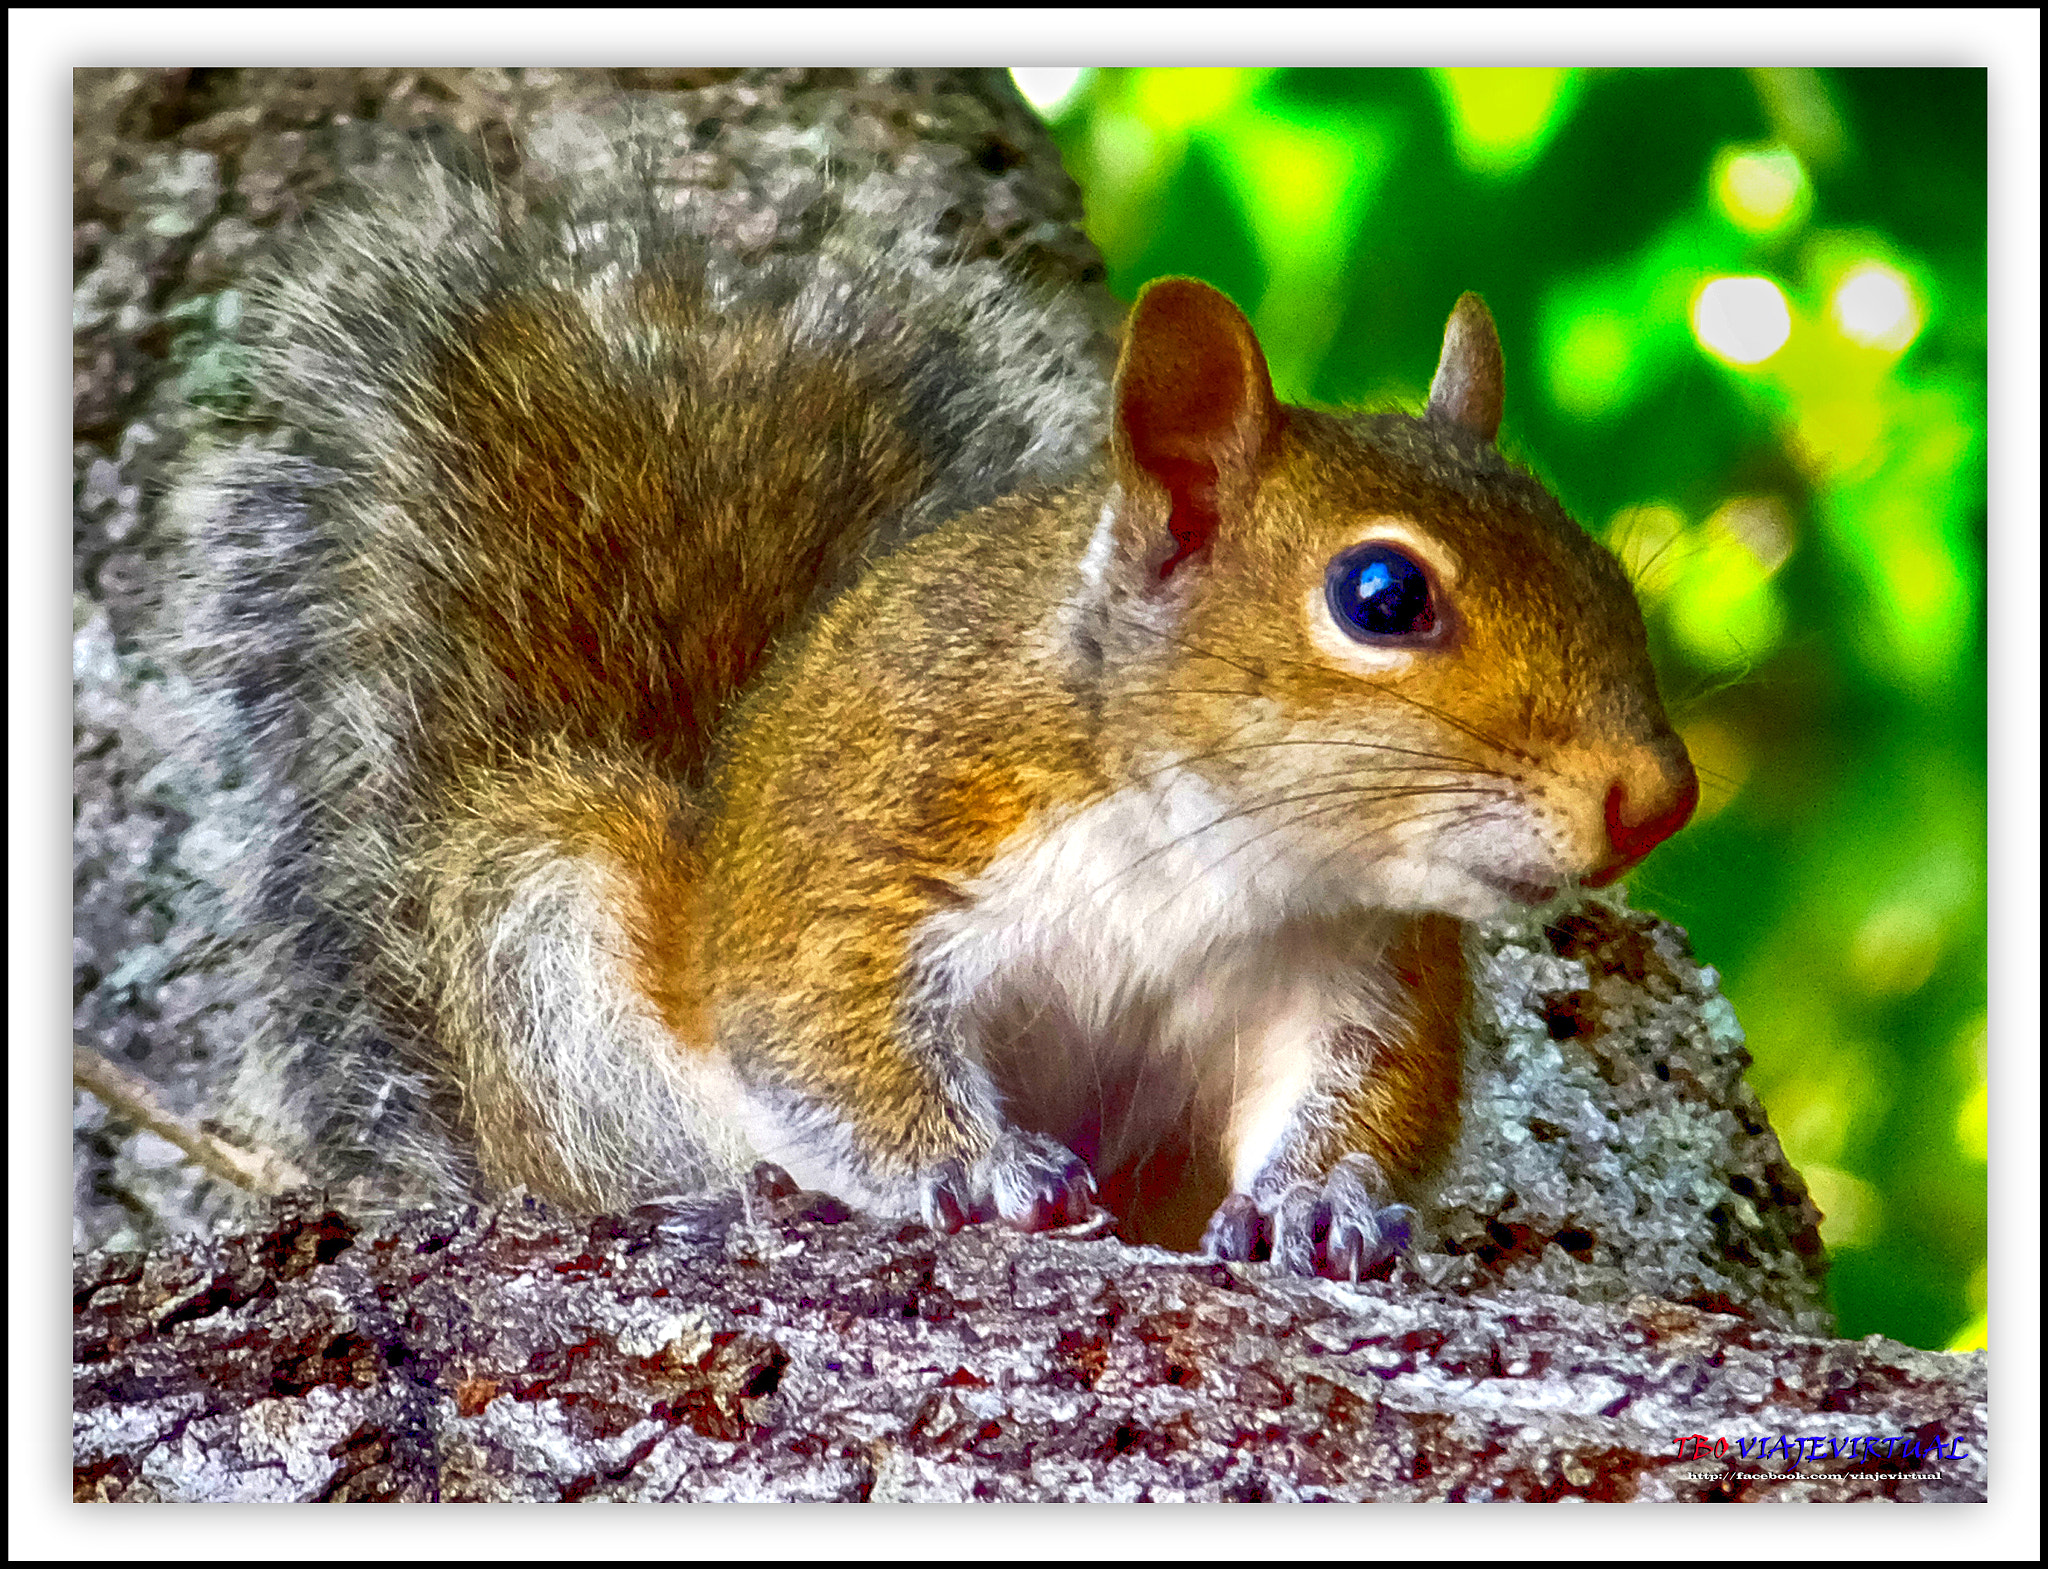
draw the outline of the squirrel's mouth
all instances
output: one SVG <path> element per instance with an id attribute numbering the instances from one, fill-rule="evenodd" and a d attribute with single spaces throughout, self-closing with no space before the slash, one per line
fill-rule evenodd
<path id="1" fill-rule="evenodd" d="M 1544 905 L 1556 896 L 1559 884 L 1544 883 L 1513 877 L 1493 871 L 1470 868 L 1471 873 L 1477 880 L 1521 904 L 1532 906 Z"/>

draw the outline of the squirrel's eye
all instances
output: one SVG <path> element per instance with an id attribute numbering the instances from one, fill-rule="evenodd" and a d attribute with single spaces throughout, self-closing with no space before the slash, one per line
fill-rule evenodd
<path id="1" fill-rule="evenodd" d="M 1429 633 L 1438 623 L 1429 580 L 1422 568 L 1401 551 L 1383 544 L 1366 544 L 1343 552 L 1332 561 L 1326 579 L 1327 600 L 1335 620 L 1350 635 L 1361 640 L 1414 637 Z"/>

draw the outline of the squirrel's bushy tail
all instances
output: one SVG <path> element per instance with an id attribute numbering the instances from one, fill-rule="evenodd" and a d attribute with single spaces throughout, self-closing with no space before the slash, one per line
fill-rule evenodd
<path id="1" fill-rule="evenodd" d="M 692 846 L 701 798 L 713 790 L 720 718 L 775 643 L 874 555 L 996 494 L 1073 469 L 1097 427 L 1101 350 L 1085 313 L 1035 299 L 1004 264 L 953 255 L 941 213 L 881 174 L 849 188 L 800 177 L 769 191 L 702 190 L 660 177 L 661 132 L 609 126 L 555 140 L 608 155 L 513 195 L 429 161 L 311 231 L 254 296 L 252 393 L 277 430 L 199 459 L 174 503 L 195 565 L 175 652 L 230 708 L 268 810 L 248 861 L 243 911 L 268 960 L 255 980 L 273 1016 L 242 1072 L 242 1119 L 332 1181 L 360 1179 L 362 1196 L 407 1199 L 464 1189 L 483 1174 L 591 1204 L 692 1184 L 721 1163 L 711 1077 L 694 1069 Z"/>

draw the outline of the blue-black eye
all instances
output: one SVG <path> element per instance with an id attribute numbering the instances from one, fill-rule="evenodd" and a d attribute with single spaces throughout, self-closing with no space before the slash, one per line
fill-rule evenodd
<path id="1" fill-rule="evenodd" d="M 1343 552 L 1331 561 L 1326 580 L 1326 593 L 1331 612 L 1340 627 L 1359 641 L 1419 637 L 1432 631 L 1438 622 L 1427 575 L 1417 563 L 1399 550 L 1384 544 L 1365 544 Z"/>

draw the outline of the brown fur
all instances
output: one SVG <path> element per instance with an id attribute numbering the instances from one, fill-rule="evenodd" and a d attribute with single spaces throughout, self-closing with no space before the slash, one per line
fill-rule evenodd
<path id="1" fill-rule="evenodd" d="M 1373 1066 L 1322 1150 L 1325 1163 L 1354 1150 L 1371 1156 L 1391 1181 L 1407 1192 L 1447 1153 L 1459 1122 L 1463 1017 L 1467 996 L 1462 925 L 1444 916 L 1423 916 L 1411 922 L 1388 952 L 1389 967 L 1404 996 L 1400 1014 L 1366 1048 Z"/>
<path id="2" fill-rule="evenodd" d="M 467 515 L 453 527 L 480 544 L 448 582 L 442 611 L 450 645 L 481 662 L 439 694 L 451 716 L 497 700 L 513 706 L 487 738 L 512 728 L 592 746 L 626 746 L 675 778 L 701 780 L 723 706 L 751 677 L 768 647 L 863 550 L 877 516 L 911 498 L 929 478 L 898 406 L 836 364 L 780 364 L 772 322 L 714 318 L 675 279 L 640 279 L 631 294 L 647 330 L 672 335 L 690 362 L 680 383 L 636 389 L 605 373 L 613 353 L 571 301 L 535 297 L 500 303 L 468 327 L 437 373 L 447 497 Z M 483 745 L 476 726 L 429 723 L 427 734 Z M 785 439 L 791 421 L 807 433 L 802 450 Z"/>

